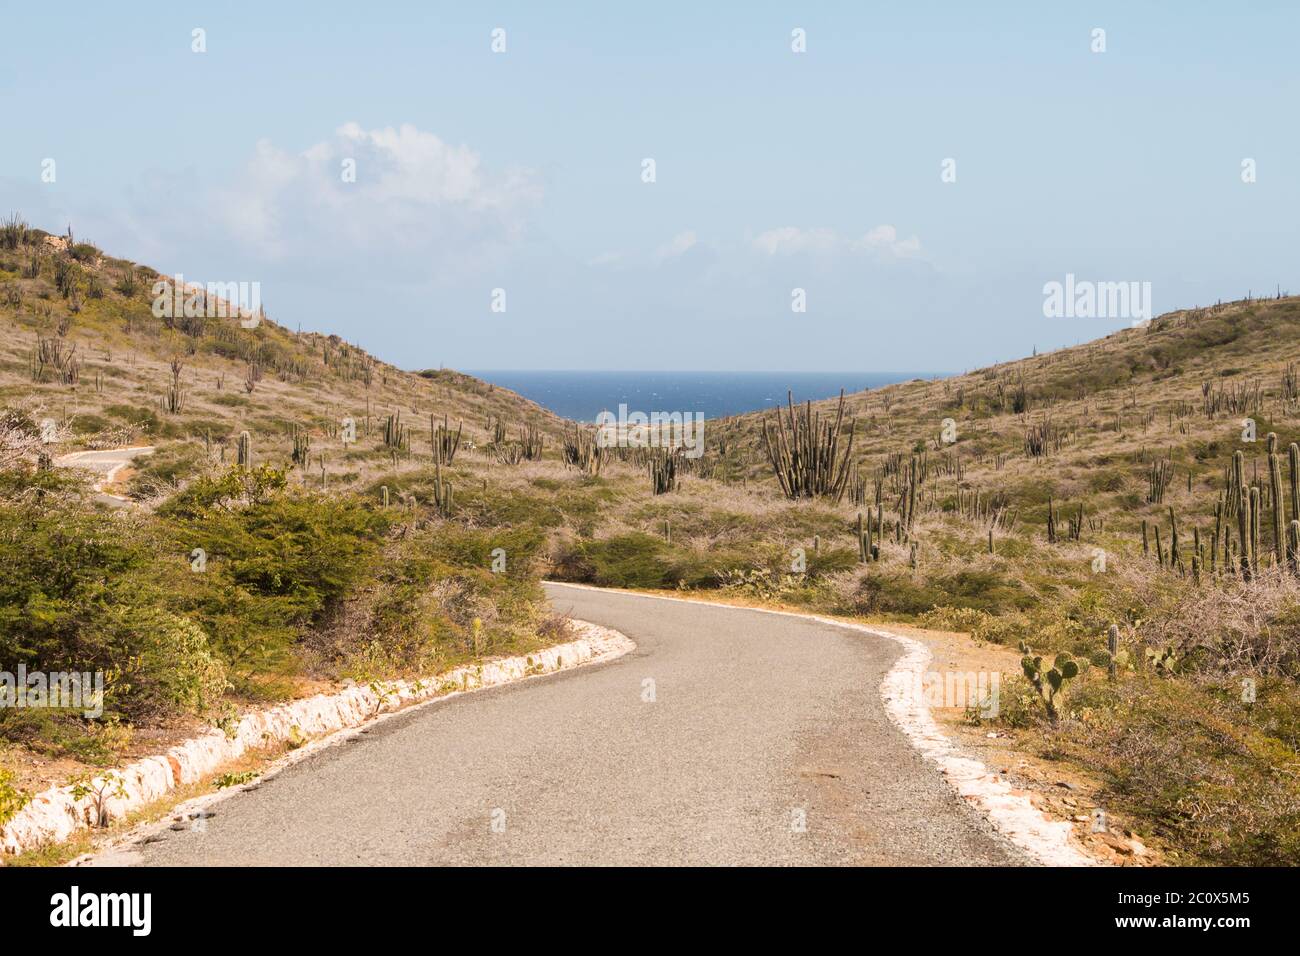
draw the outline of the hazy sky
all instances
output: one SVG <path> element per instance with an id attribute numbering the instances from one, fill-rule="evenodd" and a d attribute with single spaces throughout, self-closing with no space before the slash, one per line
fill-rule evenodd
<path id="1" fill-rule="evenodd" d="M 74 232 L 109 251 L 197 281 L 257 281 L 272 319 L 341 335 L 404 367 L 819 370 L 963 369 L 1099 336 L 1127 320 L 1043 317 L 1044 283 L 1065 278 L 1150 282 L 1156 312 L 1282 287 L 1300 291 L 1297 231 L 1300 220 L 1300 76 L 1294 49 L 1300 6 L 1293 3 L 625 3 L 315 3 L 7 4 L 0 72 L 0 215 L 16 209 L 43 229 Z M 792 289 L 805 289 L 807 312 L 792 312 Z M 792 52 L 793 30 L 806 31 L 806 53 Z M 942 161 L 955 159 L 956 182 L 942 182 Z M 1242 160 L 1255 160 L 1256 182 L 1242 182 Z M 491 311 L 493 289 L 505 289 L 505 312 Z M 206 53 L 192 52 L 194 29 L 205 30 Z M 55 182 L 42 182 L 43 160 L 54 159 Z M 1092 52 L 1095 28 L 1105 30 L 1105 52 Z M 492 52 L 495 28 L 504 29 L 505 53 Z M 656 182 L 643 182 L 644 159 L 654 159 Z M 344 161 L 355 160 L 356 182 L 344 182 Z"/>

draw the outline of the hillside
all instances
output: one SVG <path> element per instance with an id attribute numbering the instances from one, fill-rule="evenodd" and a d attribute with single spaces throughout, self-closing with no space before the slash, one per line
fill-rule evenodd
<path id="1" fill-rule="evenodd" d="M 403 429 L 401 453 L 430 453 L 430 432 L 444 421 L 469 444 L 486 445 L 497 422 L 504 424 L 511 439 L 531 425 L 553 442 L 562 432 L 562 420 L 516 394 L 450 370 L 405 372 L 334 336 L 290 330 L 263 314 L 252 329 L 242 327 L 251 318 L 191 293 L 175 298 L 170 281 L 147 266 L 109 257 L 92 245 L 28 229 L 15 216 L 0 235 L 0 325 L 5 333 L 0 352 L 0 402 L 20 405 L 35 419 L 57 421 L 61 448 L 151 444 L 161 449 L 136 490 L 150 497 L 196 472 L 198 447 L 221 461 L 232 460 L 240 431 L 251 433 L 256 462 L 292 459 L 295 434 L 309 439 L 305 463 L 319 482 L 323 455 L 325 480 L 352 482 L 366 477 L 391 457 L 392 448 L 376 450 L 369 439 L 382 436 L 389 416 L 396 416 Z M 342 421 L 352 417 L 359 441 L 345 450 L 338 440 Z M 185 300 L 197 306 L 198 316 L 185 316 Z"/>
<path id="2" fill-rule="evenodd" d="M 146 678 L 167 693 L 120 695 L 121 724 L 144 736 L 171 719 L 216 719 L 233 703 L 294 695 L 313 682 L 403 673 L 545 643 L 557 634 L 536 583 L 543 576 L 610 586 L 661 588 L 968 633 L 980 644 L 1025 649 L 1026 673 L 1004 677 L 997 716 L 967 715 L 976 737 L 1005 739 L 1020 752 L 1097 779 L 1105 808 L 1187 863 L 1300 862 L 1300 587 L 1285 536 L 1299 511 L 1300 442 L 1300 298 L 1243 301 L 1168 315 L 1093 342 L 940 380 L 914 381 L 844 397 L 811 405 L 812 429 L 802 427 L 805 407 L 706 423 L 704 456 L 692 459 L 659 447 L 600 447 L 595 435 L 507 392 L 454 372 L 410 373 L 379 362 L 354 346 L 267 319 L 247 330 L 236 319 L 166 320 L 152 314 L 152 271 L 11 223 L 0 235 L 0 319 L 11 331 L 0 351 L 0 395 L 14 449 L 3 462 L 0 650 L 49 667 L 90 646 L 107 667 L 138 650 L 162 613 L 198 672 L 221 670 L 208 687 L 175 688 L 167 673 Z M 122 484 L 137 506 L 106 510 L 62 470 L 41 470 L 39 455 L 128 444 L 157 447 Z M 104 726 L 0 724 L 0 735 L 33 752 L 80 760 L 130 747 Z M 767 449 L 806 452 L 820 467 L 807 473 L 784 460 L 779 483 Z M 429 440 L 443 417 L 464 440 L 452 449 Z M 193 547 L 210 555 L 211 574 L 189 573 Z M 54 448 L 35 440 L 42 420 L 58 423 Z M 358 439 L 345 446 L 339 427 L 353 417 Z M 240 432 L 247 432 L 251 461 L 239 461 Z"/>

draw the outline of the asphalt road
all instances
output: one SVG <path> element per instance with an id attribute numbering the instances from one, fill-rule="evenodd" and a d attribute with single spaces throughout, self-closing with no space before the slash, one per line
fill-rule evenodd
<path id="1" fill-rule="evenodd" d="M 252 789 L 216 804 L 204 830 L 169 831 L 136 850 L 144 865 L 741 864 L 1007 864 L 1026 860 L 955 796 L 888 721 L 879 698 L 880 680 L 900 651 L 890 642 L 800 619 L 548 584 L 556 608 L 624 632 L 638 644 L 637 650 L 607 663 L 466 695 L 389 720 L 354 742 L 326 749 Z"/>
<path id="2" fill-rule="evenodd" d="M 151 446 L 135 446 L 137 447 L 76 452 L 56 458 L 53 463 L 57 466 L 91 471 L 97 476 L 94 485 L 97 492 L 96 499 L 104 503 L 117 507 L 123 507 L 129 505 L 129 500 L 118 495 L 105 491 L 104 488 L 110 485 L 120 470 L 128 465 L 138 456 L 152 453 L 155 449 Z"/>

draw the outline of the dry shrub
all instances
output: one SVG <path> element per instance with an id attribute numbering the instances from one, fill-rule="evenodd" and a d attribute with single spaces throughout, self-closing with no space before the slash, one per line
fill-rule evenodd
<path id="1" fill-rule="evenodd" d="M 1130 568 L 1123 574 L 1123 584 L 1132 591 L 1135 605 L 1146 610 L 1139 634 L 1147 643 L 1173 648 L 1179 657 L 1199 670 L 1224 673 L 1300 675 L 1300 578 L 1282 568 L 1264 568 L 1252 583 L 1230 578 L 1198 587 L 1189 580 L 1145 569 Z"/>

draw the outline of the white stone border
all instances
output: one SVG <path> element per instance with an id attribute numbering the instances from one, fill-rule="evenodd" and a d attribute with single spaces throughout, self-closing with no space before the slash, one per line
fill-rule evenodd
<path id="1" fill-rule="evenodd" d="M 1026 795 L 1016 792 L 1009 783 L 978 760 L 964 755 L 941 731 L 930 714 L 923 695 L 912 692 L 922 680 L 932 656 L 925 643 L 882 629 L 812 614 L 753 607 L 560 582 L 546 582 L 566 587 L 623 593 L 650 599 L 667 600 L 800 618 L 893 640 L 903 647 L 904 652 L 884 678 L 880 690 L 888 716 L 923 757 L 934 764 L 959 796 L 976 808 L 1001 834 L 1040 864 L 1054 866 L 1097 866 L 1100 862 L 1082 851 L 1073 840 L 1073 825 L 1066 821 L 1054 821 L 1033 805 Z"/>
<path id="2" fill-rule="evenodd" d="M 124 796 L 106 798 L 104 807 L 112 820 L 162 798 L 179 786 L 197 783 L 250 750 L 290 740 L 315 737 L 357 727 L 394 714 L 410 703 L 430 703 L 463 693 L 615 658 L 635 648 L 634 642 L 615 630 L 576 620 L 571 622 L 580 636 L 574 640 L 527 655 L 491 660 L 418 681 L 393 681 L 353 687 L 245 714 L 230 734 L 214 728 L 165 752 L 99 775 L 91 784 L 101 783 L 108 774 L 117 774 Z M 91 825 L 95 797 L 74 798 L 71 785 L 42 791 L 0 829 L 0 851 L 15 854 L 64 840 Z"/>

